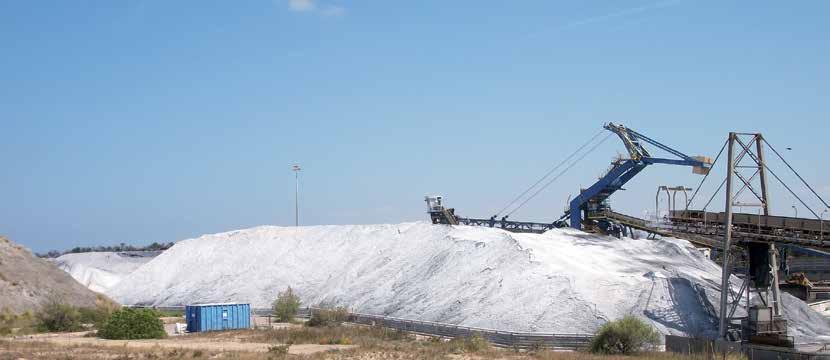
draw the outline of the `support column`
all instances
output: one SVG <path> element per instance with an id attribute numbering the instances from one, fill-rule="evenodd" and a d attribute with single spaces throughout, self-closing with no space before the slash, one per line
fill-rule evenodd
<path id="1" fill-rule="evenodd" d="M 758 159 L 759 175 L 762 196 L 763 206 L 763 215 L 768 216 L 770 215 L 770 209 L 767 182 L 765 160 L 763 149 L 763 136 L 760 134 L 756 134 L 755 137 L 757 155 Z"/>
<path id="2" fill-rule="evenodd" d="M 728 297 L 730 289 L 731 264 L 730 263 L 732 228 L 733 175 L 735 166 L 734 161 L 734 149 L 736 133 L 730 131 L 728 142 L 728 157 L 726 187 L 726 212 L 724 222 L 725 229 L 723 250 L 722 257 L 722 281 L 721 286 L 720 309 L 719 338 L 725 339 L 728 328 Z"/>

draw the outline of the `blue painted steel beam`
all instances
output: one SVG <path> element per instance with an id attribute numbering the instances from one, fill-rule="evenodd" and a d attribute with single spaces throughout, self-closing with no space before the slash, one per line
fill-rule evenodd
<path id="1" fill-rule="evenodd" d="M 704 166 L 704 163 L 689 156 L 681 152 L 667 146 L 642 134 L 630 129 L 625 129 L 635 137 L 645 141 L 657 147 L 678 157 L 684 160 L 687 160 L 693 164 L 689 166 Z"/>
<path id="2" fill-rule="evenodd" d="M 575 229 L 581 229 L 581 224 L 582 208 L 584 204 L 604 190 L 611 190 L 611 194 L 616 190 L 611 187 L 618 189 L 625 183 L 619 179 L 626 179 L 625 182 L 632 177 L 643 168 L 638 169 L 635 173 L 627 177 L 622 176 L 637 165 L 644 167 L 646 165 L 631 160 L 627 160 L 613 169 L 596 183 L 581 193 L 570 202 L 570 213 L 571 227 Z"/>
<path id="3" fill-rule="evenodd" d="M 649 164 L 655 164 L 659 163 L 664 164 L 684 166 L 701 166 L 702 162 L 696 160 L 692 161 L 686 160 L 676 160 L 672 159 L 654 158 L 643 158 L 642 161 Z"/>
<path id="4" fill-rule="evenodd" d="M 815 249 L 800 246 L 785 244 L 776 244 L 776 246 L 786 248 L 800 254 L 813 256 L 826 258 L 830 258 L 830 253 L 823 251 Z"/>
<path id="5" fill-rule="evenodd" d="M 606 123 L 605 129 L 616 133 L 623 141 L 633 157 L 642 157 L 638 159 L 630 159 L 618 165 L 593 185 L 581 193 L 571 201 L 569 214 L 571 227 L 577 229 L 582 229 L 582 213 L 586 204 L 592 199 L 602 201 L 618 190 L 647 166 L 653 164 L 662 164 L 698 167 L 708 167 L 709 165 L 702 162 L 635 131 L 624 127 Z M 651 157 L 646 149 L 642 147 L 640 141 L 644 141 L 665 151 L 680 159 L 668 159 Z"/>

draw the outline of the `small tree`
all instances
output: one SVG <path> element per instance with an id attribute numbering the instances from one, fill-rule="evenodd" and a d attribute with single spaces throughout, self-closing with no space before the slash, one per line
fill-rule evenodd
<path id="1" fill-rule="evenodd" d="M 605 354 L 622 354 L 626 355 L 645 350 L 649 350 L 659 345 L 660 337 L 658 333 L 649 325 L 633 315 L 629 315 L 621 319 L 609 322 L 603 325 L 592 340 L 590 347 L 591 352 Z"/>
<path id="2" fill-rule="evenodd" d="M 106 321 L 98 332 L 99 337 L 107 339 L 157 339 L 166 337 L 163 322 L 156 315 L 154 311 L 146 309 L 138 309 L 124 308 L 113 313 Z"/>
<path id="3" fill-rule="evenodd" d="M 274 301 L 273 306 L 275 316 L 282 322 L 289 322 L 293 321 L 299 310 L 301 303 L 299 297 L 294 293 L 292 288 L 289 286 L 284 292 L 280 292 L 276 300 Z"/>

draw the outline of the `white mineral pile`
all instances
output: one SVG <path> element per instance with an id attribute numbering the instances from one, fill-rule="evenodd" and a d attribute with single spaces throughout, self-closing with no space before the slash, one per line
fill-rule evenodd
<path id="1" fill-rule="evenodd" d="M 120 282 L 122 278 L 151 260 L 161 252 L 155 251 L 139 251 L 135 252 L 94 252 L 66 254 L 52 260 L 54 264 L 71 275 L 77 281 L 94 291 L 104 293 Z"/>
<path id="2" fill-rule="evenodd" d="M 684 240 L 619 239 L 566 229 L 553 230 L 543 234 L 518 234 L 485 227 L 439 226 L 424 223 L 408 223 L 395 225 L 319 226 L 292 228 L 265 226 L 184 240 L 132 273 L 106 293 L 125 304 L 164 305 L 232 301 L 249 302 L 255 307 L 268 307 L 279 292 L 292 285 L 305 304 L 331 304 L 347 306 L 353 311 L 503 330 L 566 333 L 593 333 L 602 323 L 631 313 L 648 320 L 664 334 L 710 335 L 716 327 L 711 304 L 718 304 L 720 268 Z"/>
<path id="3" fill-rule="evenodd" d="M 826 344 L 830 343 L 830 320 L 822 314 L 813 309 L 803 301 L 789 294 L 783 292 L 782 297 L 783 312 L 788 322 L 788 335 L 794 337 L 796 344 Z"/>

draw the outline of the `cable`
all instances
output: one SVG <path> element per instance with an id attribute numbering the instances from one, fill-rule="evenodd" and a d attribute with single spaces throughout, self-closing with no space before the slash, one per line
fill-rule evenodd
<path id="1" fill-rule="evenodd" d="M 765 138 L 762 137 L 762 139 L 767 145 L 787 166 L 802 182 L 825 206 L 826 208 L 830 208 L 830 206 L 800 175 L 777 151 L 772 145 L 767 142 Z"/>
<path id="2" fill-rule="evenodd" d="M 707 202 L 705 206 L 704 206 L 702 210 L 705 211 L 713 200 L 714 198 L 720 191 L 723 187 L 726 182 L 727 179 L 725 177 L 721 184 L 718 188 L 713 194 Z"/>
<path id="3" fill-rule="evenodd" d="M 729 176 L 733 175 L 729 172 L 728 168 L 727 170 L 727 175 L 722 182 L 718 188 L 713 194 L 707 202 L 703 209 L 704 212 L 711 203 L 716 195 L 718 194 L 725 184 Z M 749 152 L 745 150 L 740 153 L 734 160 L 734 163 L 737 164 L 748 154 L 751 156 L 755 156 Z M 727 144 L 728 142 L 730 140 L 727 140 Z M 730 199 L 730 203 L 731 201 L 733 199 Z"/>
<path id="4" fill-rule="evenodd" d="M 524 206 L 528 201 L 532 199 L 540 193 L 551 184 L 563 175 L 569 170 L 597 148 L 601 145 L 612 135 L 615 133 L 610 133 L 599 142 L 592 146 L 588 151 L 584 153 L 576 160 L 535 192 L 531 196 L 526 199 L 517 207 L 507 214 L 507 216 L 512 214 Z"/>
<path id="5" fill-rule="evenodd" d="M 744 153 L 749 154 L 753 159 L 757 163 L 763 166 L 763 168 L 769 171 L 790 193 L 794 197 L 818 219 L 820 218 L 818 214 L 814 211 L 782 180 L 777 175 L 774 171 L 767 166 L 766 162 L 762 162 L 758 157 L 751 152 L 748 148 L 752 144 L 750 141 L 750 145 L 745 145 L 739 141 L 738 142 L 744 149 Z M 808 188 L 812 189 L 789 164 L 787 164 L 790 169 L 797 175 Z M 770 146 L 770 147 L 779 157 L 782 161 L 786 162 L 775 149 Z M 758 141 L 756 136 L 752 141 Z M 758 142 L 758 146 L 762 146 L 760 142 Z M 824 201 L 820 197 L 819 198 L 823 203 Z M 763 140 L 763 136 L 759 139 Z M 766 145 L 770 145 L 768 141 Z"/>
<path id="6" fill-rule="evenodd" d="M 765 164 L 763 164 L 764 168 L 768 170 L 796 199 L 816 217 L 816 219 L 820 219 L 820 216 L 814 211 L 797 195 L 791 190 L 789 186 L 788 186 Z"/>
<path id="7" fill-rule="evenodd" d="M 560 167 L 570 160 L 574 156 L 588 145 L 594 141 L 605 129 L 600 129 L 593 137 L 577 149 L 566 158 L 559 163 L 551 169 L 532 185 L 512 200 L 505 206 L 493 216 L 498 216 L 515 203 L 523 197 L 529 192 L 543 181 L 555 171 Z"/>
<path id="8" fill-rule="evenodd" d="M 711 172 L 712 169 L 714 169 L 715 165 L 722 154 L 728 143 L 728 139 L 724 143 L 722 147 L 710 167 L 710 171 L 707 172 L 699 184 L 696 188 L 692 196 L 688 201 L 686 205 L 687 209 L 691 204 L 700 190 L 703 184 L 706 180 Z"/>

